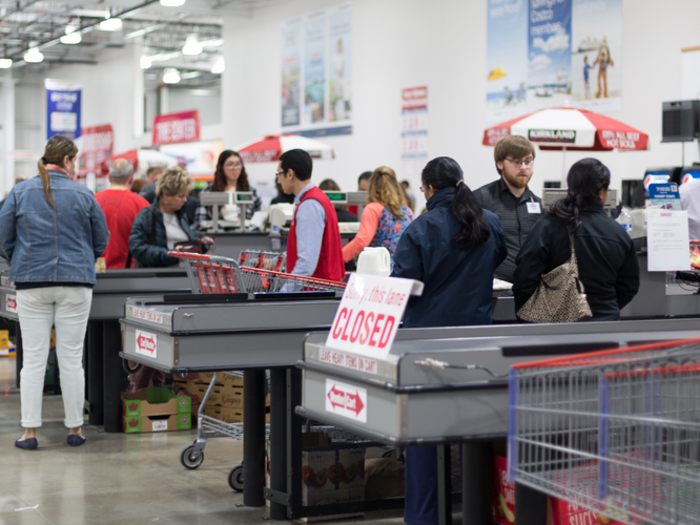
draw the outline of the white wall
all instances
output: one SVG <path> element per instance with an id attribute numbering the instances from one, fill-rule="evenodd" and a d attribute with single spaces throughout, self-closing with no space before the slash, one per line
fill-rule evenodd
<path id="1" fill-rule="evenodd" d="M 403 88 L 427 84 L 429 88 L 429 155 L 452 155 L 461 165 L 472 188 L 489 182 L 497 176 L 492 161 L 493 149 L 481 145 L 483 130 L 489 125 L 485 117 L 486 0 L 354 0 L 354 22 L 353 135 L 322 139 L 335 148 L 337 160 L 316 163 L 314 180 L 332 177 L 345 189 L 354 189 L 358 173 L 385 164 L 399 169 L 400 92 Z M 618 188 L 620 179 L 641 178 L 646 166 L 681 164 L 681 144 L 661 144 L 661 102 L 681 99 L 681 47 L 700 44 L 697 28 L 700 6 L 698 0 L 623 0 L 623 110 L 609 115 L 650 134 L 650 151 L 595 154 L 613 170 L 613 185 Z M 226 148 L 280 130 L 280 24 L 288 18 L 339 3 L 328 0 L 293 0 L 271 7 L 254 9 L 249 19 L 225 18 L 224 34 L 226 67 L 222 95 Z M 539 151 L 532 186 L 539 193 L 544 180 L 559 180 L 562 173 L 562 153 Z M 247 167 L 253 181 L 259 178 L 270 179 L 274 168 L 269 165 Z M 566 168 L 587 154 L 568 152 L 565 158 Z M 420 181 L 414 180 L 411 185 L 417 189 Z"/>

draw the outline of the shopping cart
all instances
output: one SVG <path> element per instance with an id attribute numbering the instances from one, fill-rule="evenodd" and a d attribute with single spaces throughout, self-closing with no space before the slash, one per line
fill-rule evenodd
<path id="1" fill-rule="evenodd" d="M 241 255 L 240 261 L 220 256 L 175 252 L 169 252 L 169 256 L 178 257 L 185 262 L 193 293 L 204 294 L 257 293 L 332 291 L 338 293 L 344 291 L 345 283 L 293 275 L 277 271 L 284 266 L 285 259 L 283 253 L 244 251 Z M 214 373 L 198 411 L 198 433 L 194 442 L 181 452 L 181 464 L 188 469 L 197 469 L 203 462 L 207 438 L 218 437 L 229 437 L 241 440 L 243 433 L 243 423 L 226 423 L 203 413 L 218 378 L 218 374 Z M 243 491 L 243 463 L 231 469 L 228 477 L 229 485 L 236 491 Z M 224 372 L 232 375 L 240 372 Z M 269 425 L 267 425 L 267 433 L 269 436 Z"/>
<path id="2" fill-rule="evenodd" d="M 192 293 L 209 294 L 298 292 L 316 292 L 327 291 L 344 292 L 346 283 L 310 277 L 300 276 L 255 266 L 241 266 L 236 260 L 220 256 L 178 252 L 170 251 L 168 255 L 182 259 L 185 263 L 192 286 Z"/>
<path id="3" fill-rule="evenodd" d="M 510 372 L 509 475 L 512 480 L 547 494 L 570 501 L 599 514 L 627 524 L 700 524 L 700 339 L 651 344 L 515 365 Z"/>

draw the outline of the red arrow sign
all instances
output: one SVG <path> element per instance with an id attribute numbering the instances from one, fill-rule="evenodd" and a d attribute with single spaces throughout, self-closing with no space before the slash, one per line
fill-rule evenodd
<path id="1" fill-rule="evenodd" d="M 137 339 L 137 344 L 140 349 L 149 353 L 153 354 L 155 350 L 156 345 L 154 337 L 145 337 L 142 333 Z"/>
<path id="2" fill-rule="evenodd" d="M 334 408 L 346 408 L 346 393 L 342 391 L 336 389 L 335 385 L 329 390 L 328 395 L 329 400 Z"/>
<path id="3" fill-rule="evenodd" d="M 346 409 L 353 411 L 357 416 L 361 412 L 364 406 L 358 391 L 354 394 L 349 394 L 351 393 L 346 394 Z"/>

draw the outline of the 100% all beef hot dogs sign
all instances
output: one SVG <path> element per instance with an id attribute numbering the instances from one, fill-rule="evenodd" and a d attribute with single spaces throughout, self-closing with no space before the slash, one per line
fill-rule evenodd
<path id="1" fill-rule="evenodd" d="M 364 356 L 382 359 L 388 355 L 410 296 L 414 281 L 407 279 L 393 278 L 359 274 L 352 274 L 338 309 L 330 332 L 326 342 L 326 346 Z"/>

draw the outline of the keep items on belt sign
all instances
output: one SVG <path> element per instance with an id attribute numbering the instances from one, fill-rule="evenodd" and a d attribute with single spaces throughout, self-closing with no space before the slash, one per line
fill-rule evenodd
<path id="1" fill-rule="evenodd" d="M 351 276 L 338 309 L 326 342 L 326 346 L 340 350 L 350 351 L 355 354 L 382 359 L 388 355 L 408 301 L 416 284 L 420 285 L 418 293 L 422 290 L 422 284 L 410 279 L 390 278 L 355 273 Z"/>

